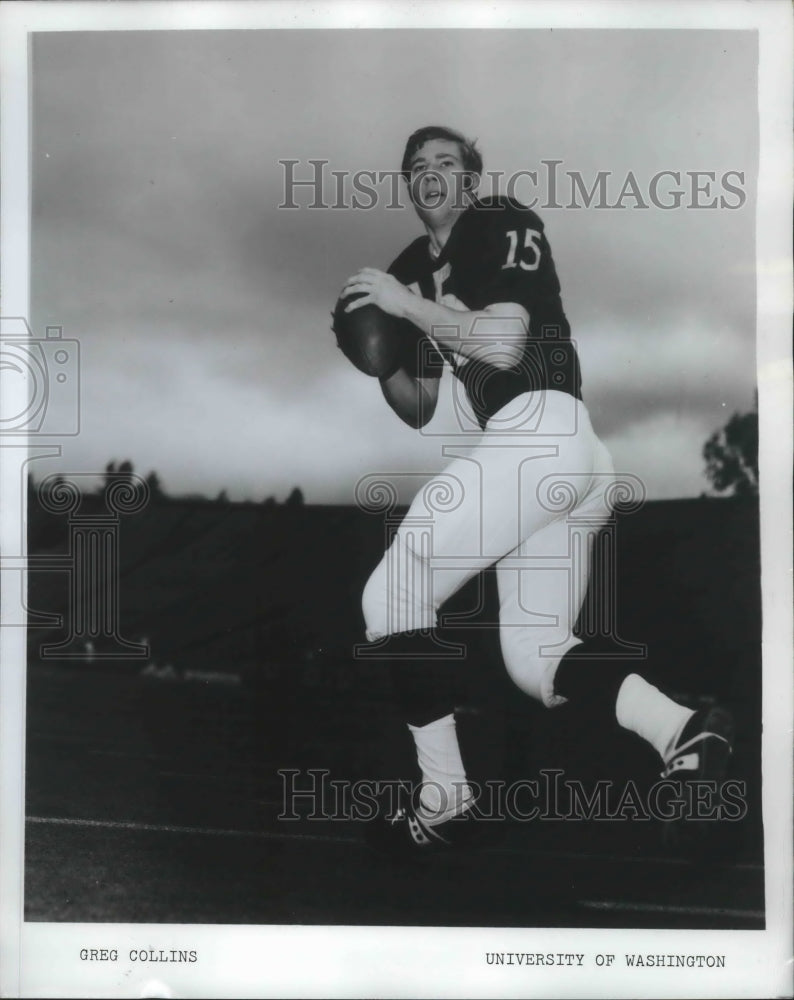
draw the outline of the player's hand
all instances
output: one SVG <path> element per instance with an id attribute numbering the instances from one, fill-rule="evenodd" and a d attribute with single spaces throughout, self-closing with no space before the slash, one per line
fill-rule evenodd
<path id="1" fill-rule="evenodd" d="M 349 312 L 368 304 L 378 305 L 385 313 L 404 319 L 406 307 L 413 299 L 413 293 L 393 276 L 374 268 L 363 268 L 348 279 L 341 293 L 343 298 L 352 295 L 361 295 L 345 307 L 345 312 Z"/>

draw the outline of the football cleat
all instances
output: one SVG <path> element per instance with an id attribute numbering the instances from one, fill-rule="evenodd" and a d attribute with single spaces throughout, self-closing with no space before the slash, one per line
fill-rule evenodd
<path id="1" fill-rule="evenodd" d="M 733 716 L 725 709 L 716 705 L 697 710 L 684 727 L 675 748 L 665 760 L 661 777 L 666 779 L 677 777 L 683 780 L 718 781 L 724 777 L 732 750 L 734 734 Z"/>
<path id="2" fill-rule="evenodd" d="M 708 858 L 706 851 L 716 860 L 719 854 L 718 844 L 713 841 L 717 830 L 722 824 L 718 823 L 722 780 L 725 776 L 732 751 L 734 735 L 734 725 L 731 713 L 717 705 L 698 709 L 684 727 L 674 750 L 667 756 L 661 778 L 680 782 L 685 813 L 679 818 L 664 821 L 662 843 L 678 852 L 702 859 Z M 705 801 L 705 813 L 698 812 Z"/>
<path id="3" fill-rule="evenodd" d="M 380 815 L 368 825 L 366 839 L 369 846 L 378 853 L 398 860 L 427 859 L 442 854 L 481 847 L 486 839 L 485 821 L 479 817 L 473 801 L 464 811 L 441 823 L 430 825 L 418 816 L 407 796 L 392 811 Z"/>

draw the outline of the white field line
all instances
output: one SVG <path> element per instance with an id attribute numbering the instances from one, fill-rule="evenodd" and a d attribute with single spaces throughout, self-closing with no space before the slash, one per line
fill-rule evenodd
<path id="1" fill-rule="evenodd" d="M 26 822 L 45 825 L 57 825 L 92 828 L 121 829 L 136 831 L 238 837 L 268 840 L 302 840 L 320 842 L 359 844 L 359 838 L 280 831 L 225 829 L 166 824 L 150 824 L 131 821 L 120 821 L 59 817 L 27 816 Z M 628 862 L 657 865 L 691 866 L 691 862 L 684 859 L 650 856 L 645 857 L 598 854 L 584 855 L 580 852 L 551 851 L 539 849 L 515 850 L 508 848 L 484 849 L 483 854 L 494 855 L 539 857 L 624 864 Z M 764 866 L 746 863 L 739 863 L 731 865 L 719 866 L 736 870 L 762 871 Z M 281 803 L 263 800 L 262 804 L 280 805 Z M 286 824 L 301 820 L 284 820 Z"/>
<path id="2" fill-rule="evenodd" d="M 69 826 L 76 827 L 127 830 L 137 832 L 155 832 L 224 837 L 232 837 L 267 840 L 285 840 L 290 839 L 312 841 L 358 844 L 358 839 L 347 837 L 339 837 L 294 833 L 273 832 L 261 830 L 222 829 L 164 824 L 152 824 L 136 822 L 85 819 L 64 817 L 51 817 L 27 816 L 26 822 L 43 825 Z"/>
<path id="3" fill-rule="evenodd" d="M 764 911 L 712 906 L 658 904 L 639 902 L 629 902 L 610 900 L 582 900 L 577 904 L 584 908 L 603 911 L 643 913 L 658 913 L 705 916 L 716 916 L 749 919 L 762 921 L 766 918 Z"/>

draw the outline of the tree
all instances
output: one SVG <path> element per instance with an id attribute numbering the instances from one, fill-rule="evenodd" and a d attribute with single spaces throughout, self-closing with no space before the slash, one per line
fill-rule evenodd
<path id="1" fill-rule="evenodd" d="M 112 494 L 120 490 L 119 498 L 126 497 L 127 502 L 137 494 L 142 501 L 143 495 L 139 477 L 135 474 L 133 463 L 128 459 L 123 461 L 117 466 L 115 461 L 108 462 L 105 469 L 99 493 L 102 499 L 103 503 L 107 504 Z"/>
<path id="2" fill-rule="evenodd" d="M 164 492 L 160 478 L 156 471 L 152 470 L 146 477 L 145 481 L 149 489 L 150 500 L 153 502 L 160 502 L 168 498 Z"/>
<path id="3" fill-rule="evenodd" d="M 99 490 L 103 496 L 111 483 L 118 482 L 125 479 L 131 481 L 134 470 L 132 462 L 129 460 L 122 461 L 117 468 L 115 460 L 112 460 L 106 464 L 102 485 Z"/>
<path id="4" fill-rule="evenodd" d="M 758 497 L 758 414 L 757 409 L 744 414 L 734 413 L 724 427 L 712 434 L 703 447 L 703 454 L 706 464 L 706 474 L 715 492 L 731 496 L 744 497 Z"/>
<path id="5" fill-rule="evenodd" d="M 303 506 L 304 502 L 303 493 L 299 487 L 295 487 L 285 501 L 285 506 L 290 507 L 298 507 Z"/>

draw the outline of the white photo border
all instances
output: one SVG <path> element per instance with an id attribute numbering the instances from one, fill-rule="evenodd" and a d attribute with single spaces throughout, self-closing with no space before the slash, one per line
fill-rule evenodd
<path id="1" fill-rule="evenodd" d="M 28 316 L 30 268 L 29 78 L 30 34 L 38 31 L 326 28 L 330 30 L 409 27 L 698 28 L 758 29 L 759 41 L 760 154 L 757 217 L 757 306 L 763 597 L 763 754 L 767 929 L 763 931 L 492 929 L 95 924 L 24 923 L 23 912 L 25 694 L 25 630 L 10 623 L 14 603 L 21 600 L 21 573 L 3 571 L 0 640 L 0 846 L 0 993 L 4 996 L 388 996 L 525 996 L 529 981 L 505 968 L 487 968 L 478 956 L 489 950 L 566 951 L 618 954 L 630 937 L 633 952 L 673 952 L 682 947 L 730 957 L 723 970 L 683 975 L 677 970 L 646 970 L 641 979 L 625 968 L 535 969 L 530 992 L 564 997 L 779 996 L 792 995 L 792 720 L 791 461 L 792 372 L 791 368 L 792 20 L 789 5 L 773 1 L 730 5 L 719 2 L 597 2 L 583 3 L 375 3 L 166 3 L 5 3 L 0 11 L 2 233 L 2 316 Z M 120 982 L 118 970 L 87 968 L 76 956 L 89 938 L 92 947 L 153 947 L 197 949 L 202 960 L 194 966 L 171 969 L 159 981 L 145 970 Z M 12 476 L 17 458 L 0 447 L 0 552 L 14 552 L 24 512 Z M 58 993 L 53 992 L 52 970 L 57 970 Z"/>

